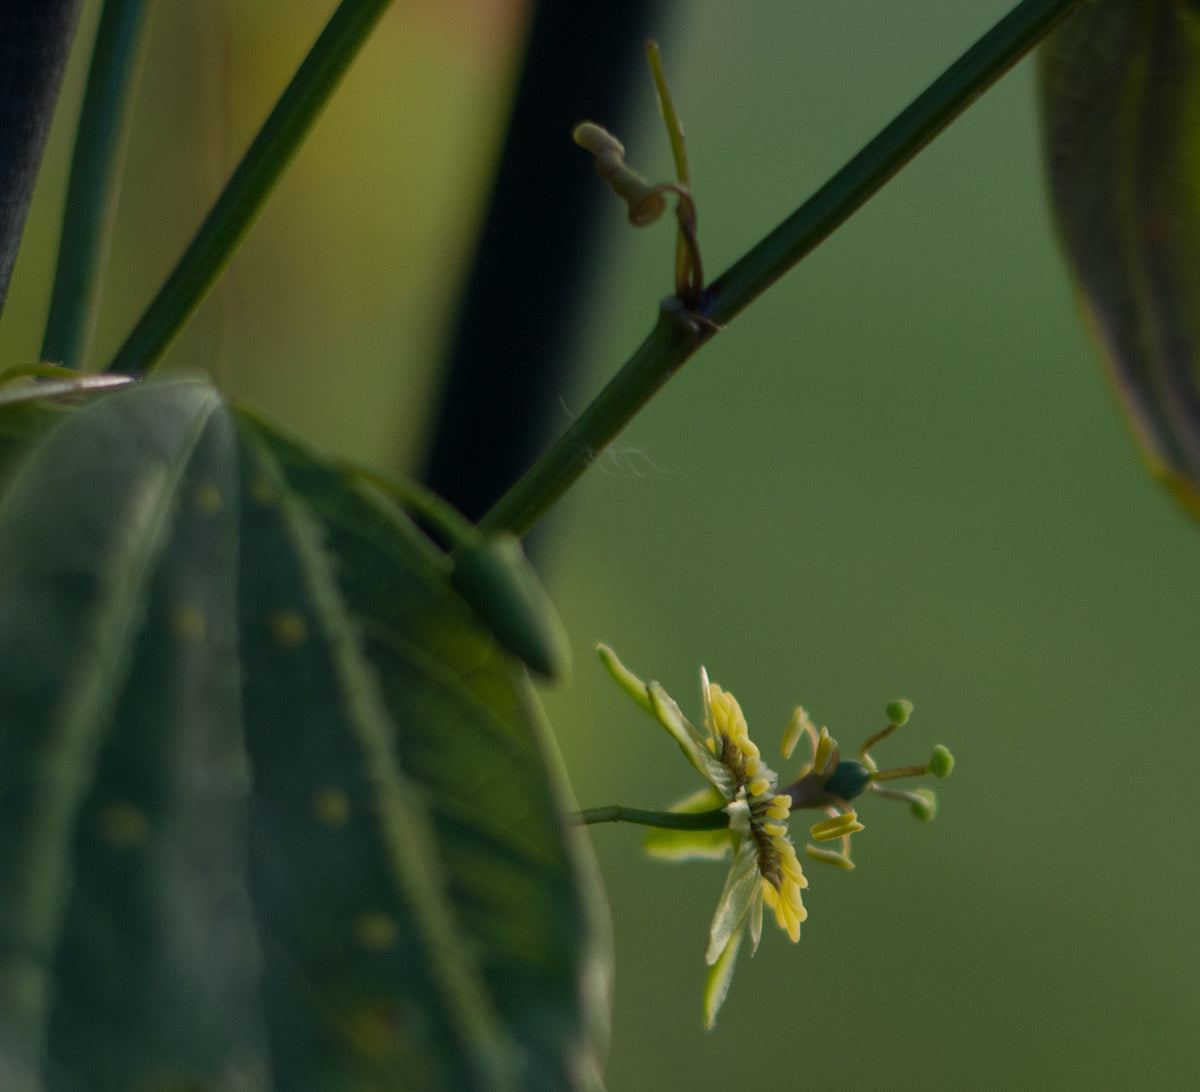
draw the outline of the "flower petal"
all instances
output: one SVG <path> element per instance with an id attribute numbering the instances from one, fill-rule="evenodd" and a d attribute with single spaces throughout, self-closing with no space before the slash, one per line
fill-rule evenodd
<path id="1" fill-rule="evenodd" d="M 605 668 L 625 693 L 669 731 L 693 766 L 711 783 L 726 791 L 726 799 L 731 798 L 733 791 L 728 773 L 708 749 L 703 736 L 694 728 L 683 714 L 678 705 L 658 682 L 646 683 L 627 669 L 608 645 L 598 644 L 597 652 Z"/>
<path id="2" fill-rule="evenodd" d="M 765 888 L 770 886 L 768 881 L 761 881 L 758 893 L 752 904 L 749 915 L 749 928 L 752 944 L 751 955 L 756 952 L 760 942 L 762 930 L 764 895 Z"/>
<path id="3" fill-rule="evenodd" d="M 716 961 L 709 970 L 704 991 L 704 1013 L 706 1027 L 711 1030 L 715 1024 L 717 1014 L 727 995 L 743 933 L 737 932 L 732 936 Z"/>
<path id="4" fill-rule="evenodd" d="M 730 830 L 689 831 L 659 828 L 654 828 L 644 837 L 643 846 L 648 853 L 660 859 L 673 860 L 704 859 L 719 859 L 727 855 L 732 849 L 733 835 Z M 707 786 L 671 807 L 672 812 L 698 813 L 721 808 L 725 801 L 716 787 Z"/>
<path id="5" fill-rule="evenodd" d="M 728 799 L 734 794 L 729 772 L 709 750 L 702 737 L 684 716 L 676 703 L 659 683 L 653 681 L 647 688 L 653 715 L 672 735 L 692 765 L 712 784 L 723 791 Z"/>
<path id="6" fill-rule="evenodd" d="M 737 849 L 710 927 L 709 942 L 705 958 L 710 966 L 716 963 L 727 946 L 732 936 L 743 929 L 756 896 L 761 897 L 761 878 L 758 871 L 758 851 L 753 839 L 744 839 Z"/>
<path id="7" fill-rule="evenodd" d="M 675 812 L 693 814 L 724 808 L 728 801 L 716 787 L 708 785 L 672 805 L 669 810 Z"/>
<path id="8" fill-rule="evenodd" d="M 601 642 L 597 647 L 597 652 L 604 666 L 614 680 L 631 698 L 647 712 L 654 716 L 654 710 L 650 700 L 646 683 L 624 667 L 612 649 Z"/>
<path id="9" fill-rule="evenodd" d="M 692 860 L 718 860 L 728 856 L 732 847 L 733 834 L 729 830 L 691 831 L 656 829 L 644 836 L 643 848 L 649 855 L 661 860 L 677 861 Z"/>

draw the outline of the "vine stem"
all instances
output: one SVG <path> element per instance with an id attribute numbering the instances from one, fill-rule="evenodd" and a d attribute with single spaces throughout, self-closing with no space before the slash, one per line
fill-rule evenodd
<path id="1" fill-rule="evenodd" d="M 283 172 L 391 0 L 342 0 L 240 161 L 189 246 L 105 370 L 143 376 L 155 366 L 191 314 L 195 311 L 253 222 Z"/>
<path id="2" fill-rule="evenodd" d="M 1087 0 L 1023 0 L 971 47 L 808 200 L 705 290 L 698 311 L 689 313 L 677 301 L 667 300 L 653 329 L 626 364 L 548 451 L 523 475 L 480 521 L 486 531 L 508 530 L 523 536 L 534 526 L 634 416 L 700 346 L 823 241 L 1063 19 Z"/>
<path id="3" fill-rule="evenodd" d="M 101 271 L 108 249 L 128 134 L 128 107 L 136 77 L 149 0 L 106 0 L 100 16 L 76 138 L 59 245 L 57 265 L 40 359 L 74 368 L 83 367 L 96 323 L 102 278 Z"/>
<path id="4" fill-rule="evenodd" d="M 523 537 L 576 480 L 631 419 L 712 331 L 689 320 L 681 306 L 673 306 L 673 297 L 662 305 L 658 322 L 634 354 L 579 417 L 548 450 L 480 520 L 479 528 L 488 533 L 507 530 Z"/>
<path id="5" fill-rule="evenodd" d="M 672 812 L 648 810 L 617 805 L 611 805 L 584 810 L 574 814 L 571 818 L 580 825 L 589 825 L 607 822 L 625 822 L 658 828 L 697 831 L 726 829 L 729 825 L 729 816 L 722 808 L 701 812 Z"/>

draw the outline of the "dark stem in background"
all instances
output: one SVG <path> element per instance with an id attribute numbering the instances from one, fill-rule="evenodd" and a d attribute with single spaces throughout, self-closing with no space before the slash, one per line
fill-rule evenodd
<path id="1" fill-rule="evenodd" d="M 589 223 L 610 197 L 570 139 L 574 124 L 586 118 L 618 130 L 636 93 L 648 97 L 651 85 L 645 72 L 644 43 L 665 4 L 658 0 L 542 0 L 533 13 L 525 61 L 489 206 L 444 368 L 443 392 L 426 459 L 424 483 L 476 521 L 534 460 L 564 419 L 560 398 L 569 382 L 568 337 L 582 304 L 581 289 L 595 254 Z"/>
<path id="2" fill-rule="evenodd" d="M 3 308 L 36 179 L 83 0 L 3 0 L 0 4 L 0 313 Z"/>

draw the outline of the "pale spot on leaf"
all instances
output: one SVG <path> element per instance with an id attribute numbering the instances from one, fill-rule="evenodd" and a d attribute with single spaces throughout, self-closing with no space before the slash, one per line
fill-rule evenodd
<path id="1" fill-rule="evenodd" d="M 104 806 L 99 813 L 99 832 L 102 839 L 115 849 L 129 849 L 144 844 L 149 836 L 150 827 L 148 818 L 142 810 L 125 801 L 114 801 Z"/>
<path id="2" fill-rule="evenodd" d="M 213 484 L 209 482 L 201 482 L 196 485 L 192 493 L 192 501 L 197 510 L 207 515 L 215 515 L 220 512 L 223 506 L 223 500 L 220 490 Z"/>
<path id="3" fill-rule="evenodd" d="M 271 482 L 265 475 L 259 474 L 254 477 L 250 484 L 250 497 L 255 503 L 265 507 L 273 505 L 276 499 L 276 492 Z"/>
<path id="4" fill-rule="evenodd" d="M 384 951 L 394 946 L 398 937 L 399 930 L 395 919 L 389 915 L 380 911 L 371 911 L 359 915 L 354 921 L 354 938 L 360 946 L 371 951 Z"/>
<path id="5" fill-rule="evenodd" d="M 324 787 L 313 793 L 313 807 L 314 813 L 319 822 L 332 827 L 343 827 L 348 821 L 351 814 L 351 806 L 349 798 L 342 789 L 334 787 Z"/>
<path id="6" fill-rule="evenodd" d="M 170 609 L 169 620 L 169 625 L 172 635 L 181 641 L 194 642 L 202 641 L 206 633 L 206 623 L 204 615 L 198 607 L 190 604 L 179 604 Z"/>
<path id="7" fill-rule="evenodd" d="M 286 648 L 295 648 L 303 644 L 307 638 L 307 625 L 304 617 L 297 612 L 290 610 L 280 610 L 272 614 L 269 623 L 272 638 L 278 644 Z"/>

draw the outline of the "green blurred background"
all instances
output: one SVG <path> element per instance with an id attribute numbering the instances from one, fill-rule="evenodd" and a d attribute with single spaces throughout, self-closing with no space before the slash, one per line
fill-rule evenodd
<path id="1" fill-rule="evenodd" d="M 698 714 L 698 664 L 739 697 L 764 753 L 772 750 L 798 701 L 850 749 L 879 726 L 886 700 L 910 697 L 916 716 L 877 756 L 885 764 L 919 761 L 944 741 L 959 759 L 934 825 L 917 825 L 902 807 L 865 800 L 853 874 L 811 865 L 808 921 L 798 948 L 772 929 L 754 960 L 744 957 L 715 1033 L 701 1028 L 702 949 L 723 870 L 646 861 L 633 828 L 592 830 L 612 906 L 617 955 L 610 1085 L 614 1092 L 740 1086 L 760 1077 L 790 1088 L 1194 1088 L 1200 1065 L 1200 970 L 1194 926 L 1200 895 L 1196 786 L 1200 532 L 1143 470 L 1082 326 L 1048 223 L 1038 162 L 1031 65 L 1023 63 L 843 229 L 702 352 L 640 417 L 552 516 L 545 573 L 576 647 L 574 680 L 545 698 L 580 803 L 661 806 L 698 786 L 671 742 L 605 679 L 589 648 L 600 638 Z M 172 367 L 204 368 L 324 446 L 393 471 L 419 459 L 438 352 L 475 233 L 519 53 L 525 12 L 518 0 L 397 0 L 218 288 L 171 352 Z M 1002 0 L 680 1 L 658 32 L 689 141 L 706 267 L 715 275 L 788 213 L 1010 5 Z M 159 4 L 153 15 L 98 347 L 109 355 L 165 272 L 333 6 L 330 1 Z M 671 229 L 632 232 L 614 199 L 591 283 L 581 287 L 578 381 L 561 393 L 564 424 L 648 331 L 671 277 Z M 73 68 L 6 311 L 2 367 L 37 356 L 82 63 Z M 639 121 L 622 133 L 634 164 L 663 177 L 670 167 L 647 76 Z M 89 41 L 99 5 L 88 3 L 78 44 Z"/>

